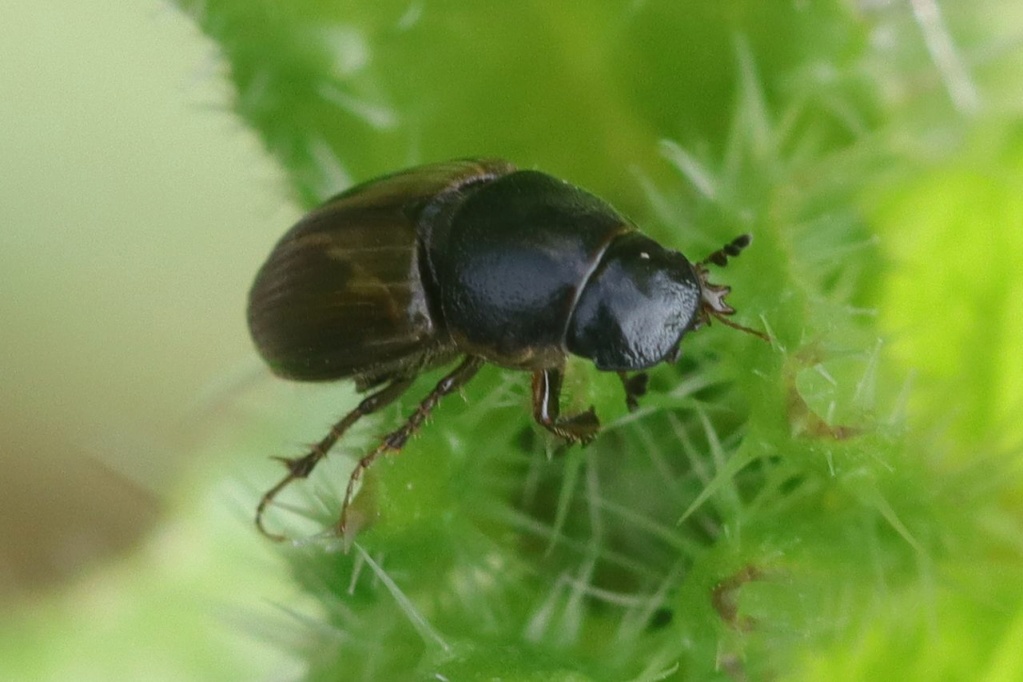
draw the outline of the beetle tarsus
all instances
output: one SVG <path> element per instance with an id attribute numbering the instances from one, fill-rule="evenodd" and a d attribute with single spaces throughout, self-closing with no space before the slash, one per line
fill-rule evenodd
<path id="1" fill-rule="evenodd" d="M 408 440 L 420 427 L 442 398 L 464 386 L 479 370 L 484 362 L 482 358 L 468 355 L 459 366 L 439 381 L 435 387 L 423 400 L 402 426 L 385 436 L 374 450 L 360 459 L 349 478 L 343 501 L 339 520 L 337 524 L 337 532 L 342 537 L 346 537 L 348 528 L 348 511 L 353 499 L 356 487 L 364 472 L 381 456 L 389 452 L 397 452 L 406 444 Z"/>
<path id="2" fill-rule="evenodd" d="M 590 406 L 586 411 L 566 417 L 558 417 L 550 424 L 541 424 L 547 429 L 570 445 L 576 443 L 586 446 L 594 440 L 600 429 L 600 422 L 594 407 Z"/>
<path id="3" fill-rule="evenodd" d="M 295 458 L 275 457 L 275 459 L 284 463 L 289 473 L 263 495 L 257 507 L 255 522 L 257 527 L 262 534 L 272 540 L 281 541 L 287 539 L 283 535 L 269 532 L 263 522 L 264 512 L 282 490 L 295 480 L 307 478 L 312 472 L 320 460 L 324 458 L 331 448 L 358 419 L 374 412 L 391 403 L 411 386 L 412 380 L 405 377 L 393 380 L 382 389 L 362 400 L 358 406 L 333 425 L 329 433 L 304 456 Z"/>
<path id="4" fill-rule="evenodd" d="M 319 460 L 323 456 L 317 448 L 304 456 L 291 458 L 285 457 L 273 457 L 271 458 L 282 463 L 288 470 L 291 478 L 306 478 L 312 471 Z"/>

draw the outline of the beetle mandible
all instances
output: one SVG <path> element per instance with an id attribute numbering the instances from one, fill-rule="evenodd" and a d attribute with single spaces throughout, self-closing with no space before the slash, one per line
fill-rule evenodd
<path id="1" fill-rule="evenodd" d="M 465 159 L 416 167 L 361 184 L 341 193 L 306 215 L 280 239 L 257 275 L 249 296 L 248 323 L 256 348 L 275 374 L 296 381 L 354 380 L 358 392 L 371 392 L 303 457 L 281 458 L 289 473 L 263 496 L 255 513 L 258 529 L 270 538 L 283 539 L 264 528 L 263 514 L 276 495 L 293 480 L 305 477 L 355 422 L 397 400 L 420 373 L 461 359 L 401 425 L 358 462 L 349 479 L 337 528 L 343 535 L 355 487 L 364 471 L 383 453 L 400 450 L 441 399 L 466 384 L 486 362 L 532 373 L 533 418 L 543 427 L 568 443 L 591 441 L 600 428 L 593 408 L 570 417 L 559 414 L 559 398 L 568 354 L 591 360 L 598 369 L 619 374 L 630 410 L 646 389 L 646 368 L 677 359 L 682 336 L 714 319 L 766 339 L 764 335 L 726 319 L 735 312 L 724 300 L 730 288 L 709 283 L 707 265 L 723 266 L 751 242 L 744 234 L 696 264 L 650 239 L 601 199 L 552 176 L 491 159 Z"/>

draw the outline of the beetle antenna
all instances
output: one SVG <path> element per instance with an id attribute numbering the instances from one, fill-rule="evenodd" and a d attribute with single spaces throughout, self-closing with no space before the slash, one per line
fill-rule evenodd
<path id="1" fill-rule="evenodd" d="M 769 337 L 764 333 L 737 323 L 729 319 L 721 313 L 711 313 L 715 319 L 725 325 L 737 330 L 745 332 L 755 336 L 768 343 L 770 343 Z"/>
<path id="2" fill-rule="evenodd" d="M 709 274 L 706 266 L 711 264 L 723 267 L 727 264 L 729 257 L 733 258 L 739 255 L 752 241 L 751 234 L 742 234 L 718 250 L 712 253 L 696 265 L 696 270 L 701 286 L 701 307 L 698 314 L 700 325 L 709 324 L 713 318 L 730 327 L 753 335 L 766 342 L 770 342 L 768 336 L 762 332 L 755 330 L 732 321 L 727 317 L 734 314 L 735 310 L 725 302 L 725 297 L 731 290 L 729 286 L 711 284 L 707 279 Z"/>
<path id="3" fill-rule="evenodd" d="M 727 265 L 729 257 L 733 258 L 738 256 L 745 248 L 749 246 L 752 240 L 751 235 L 747 233 L 737 237 L 720 249 L 712 253 L 698 264 L 704 266 L 711 264 L 723 267 Z"/>

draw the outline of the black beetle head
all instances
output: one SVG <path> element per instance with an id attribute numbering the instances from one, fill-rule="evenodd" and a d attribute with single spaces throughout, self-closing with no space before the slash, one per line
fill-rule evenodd
<path id="1" fill-rule="evenodd" d="M 592 360 L 599 370 L 629 371 L 643 369 L 676 356 L 681 336 L 696 325 L 703 304 L 701 278 L 696 268 L 680 253 L 667 250 L 639 232 L 629 232 L 616 238 L 606 250 L 599 264 L 581 292 L 569 322 L 566 344 L 569 352 Z"/>
<path id="2" fill-rule="evenodd" d="M 599 370 L 628 371 L 645 369 L 663 361 L 672 362 L 677 359 L 681 338 L 685 333 L 710 323 L 712 318 L 768 341 L 764 334 L 726 319 L 735 312 L 724 300 L 731 288 L 708 282 L 707 264 L 726 265 L 728 258 L 738 255 L 751 241 L 750 235 L 742 235 L 694 266 L 680 253 L 667 250 L 639 232 L 630 232 L 616 238 L 610 245 L 581 293 L 569 322 L 566 344 L 571 353 L 593 360 Z"/>

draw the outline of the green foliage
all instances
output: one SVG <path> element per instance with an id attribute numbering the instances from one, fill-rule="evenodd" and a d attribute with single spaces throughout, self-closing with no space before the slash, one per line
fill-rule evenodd
<path id="1" fill-rule="evenodd" d="M 529 426 L 526 378 L 488 367 L 459 400 L 451 398 L 400 456 L 376 465 L 355 509 L 373 520 L 346 554 L 335 540 L 315 540 L 285 550 L 294 579 L 318 606 L 287 638 L 306 659 L 308 679 L 559 680 L 964 678 L 983 670 L 992 681 L 1023 675 L 1015 648 L 1023 605 L 1015 585 L 1023 563 L 1020 494 L 1021 331 L 1023 210 L 1019 195 L 1023 157 L 1008 54 L 998 52 L 1000 23 L 1012 3 L 984 2 L 991 14 L 914 15 L 908 5 L 879 10 L 847 3 L 679 2 L 675 0 L 492 3 L 180 0 L 221 47 L 237 92 L 237 110 L 290 173 L 296 196 L 307 206 L 355 181 L 420 162 L 463 156 L 501 156 L 560 175 L 605 197 L 663 240 L 697 259 L 744 230 L 755 234 L 754 245 L 718 277 L 732 285 L 741 323 L 770 330 L 770 345 L 719 325 L 686 338 L 679 366 L 657 368 L 639 412 L 626 414 L 615 379 L 573 365 L 569 401 L 578 409 L 594 403 L 607 428 L 592 447 L 562 451 Z M 339 496 L 337 471 L 288 494 L 316 524 L 292 527 L 296 534 L 331 524 Z M 407 403 L 372 424 L 377 432 L 412 408 Z M 365 429 L 340 449 L 349 454 L 370 441 Z"/>

